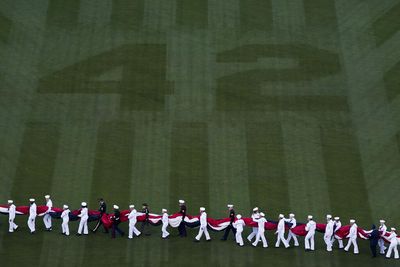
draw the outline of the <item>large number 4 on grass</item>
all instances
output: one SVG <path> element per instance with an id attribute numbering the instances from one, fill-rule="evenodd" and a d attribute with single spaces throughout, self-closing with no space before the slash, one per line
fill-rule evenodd
<path id="1" fill-rule="evenodd" d="M 172 89 L 172 83 L 166 80 L 166 45 L 162 44 L 132 44 L 130 45 L 124 45 L 116 48 L 90 57 L 56 71 L 40 79 L 39 84 L 38 92 L 48 94 L 119 94 L 121 98 L 121 108 L 131 110 L 160 111 L 164 110 L 165 96 L 171 93 Z"/>

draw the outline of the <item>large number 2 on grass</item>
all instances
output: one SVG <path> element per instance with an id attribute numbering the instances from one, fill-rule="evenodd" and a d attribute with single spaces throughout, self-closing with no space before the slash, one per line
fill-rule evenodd
<path id="1" fill-rule="evenodd" d="M 301 44 L 255 44 L 251 45 L 245 45 L 217 54 L 217 63 L 247 63 L 256 62 L 261 58 L 288 59 L 296 63 L 296 66 L 290 66 L 286 68 L 258 68 L 239 72 L 224 76 L 217 79 L 216 98 L 217 110 L 224 111 L 262 111 L 291 110 L 300 110 L 315 111 L 323 109 L 338 110 L 346 110 L 347 106 L 345 97 L 339 96 L 303 96 L 299 94 L 298 96 L 269 96 L 261 94 L 261 87 L 263 83 L 270 82 L 301 82 L 314 80 L 323 77 L 339 73 L 340 69 L 340 63 L 338 55 L 332 52 L 307 45 Z"/>

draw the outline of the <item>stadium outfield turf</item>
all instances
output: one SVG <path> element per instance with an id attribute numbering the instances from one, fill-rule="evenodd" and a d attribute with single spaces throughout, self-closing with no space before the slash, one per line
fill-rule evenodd
<path id="1" fill-rule="evenodd" d="M 386 218 L 388 226 L 400 226 L 399 204 L 400 200 L 400 3 L 396 0 L 174 0 L 114 0 L 97 2 L 74 0 L 2 0 L 0 6 L 0 201 L 3 205 L 11 197 L 17 205 L 27 205 L 31 196 L 44 203 L 43 195 L 51 193 L 55 207 L 66 203 L 73 209 L 78 208 L 81 201 L 88 201 L 90 209 L 96 209 L 99 196 L 105 198 L 110 209 L 114 203 L 125 209 L 131 204 L 149 203 L 151 212 L 158 213 L 166 207 L 171 214 L 178 210 L 177 199 L 186 199 L 189 214 L 197 214 L 199 206 L 206 206 L 209 217 L 218 218 L 227 217 L 226 204 L 233 203 L 237 212 L 247 216 L 255 205 L 275 221 L 279 213 L 295 212 L 299 222 L 304 222 L 308 214 L 313 214 L 317 222 L 323 222 L 327 213 L 340 216 L 344 224 L 354 217 L 359 226 L 367 229 L 381 218 Z M 198 229 L 188 229 L 189 238 L 177 238 L 177 229 L 170 229 L 170 240 L 161 240 L 161 227 L 152 227 L 152 236 L 129 240 L 125 238 L 112 239 L 101 232 L 81 237 L 59 235 L 61 221 L 53 220 L 54 232 L 45 232 L 41 217 L 37 219 L 37 234 L 29 235 L 25 216 L 17 216 L 18 232 L 9 235 L 7 216 L 0 215 L 0 266 L 109 266 L 113 265 L 162 266 L 393 266 L 399 261 L 370 258 L 368 242 L 359 239 L 360 255 L 340 251 L 326 252 L 322 234 L 316 233 L 316 252 L 304 253 L 302 236 L 300 248 L 276 249 L 274 232 L 266 232 L 270 248 L 237 247 L 233 241 L 221 242 L 222 233 L 211 232 L 212 242 L 192 243 Z M 72 221 L 70 227 L 73 234 L 79 224 Z"/>

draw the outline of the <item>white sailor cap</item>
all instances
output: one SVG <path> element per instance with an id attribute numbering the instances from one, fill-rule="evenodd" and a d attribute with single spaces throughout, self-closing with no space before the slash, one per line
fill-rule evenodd
<path id="1" fill-rule="evenodd" d="M 258 209 L 260 208 L 257 207 L 253 208 L 253 212 L 260 210 Z"/>
<path id="2" fill-rule="evenodd" d="M 64 203 L 63 208 L 64 209 L 68 209 L 68 205 L 65 205 Z"/>
<path id="3" fill-rule="evenodd" d="M 265 215 L 262 211 L 260 214 L 261 217 L 265 217 Z"/>
<path id="4" fill-rule="evenodd" d="M 204 207 L 200 207 L 200 210 L 201 212 L 206 210 L 205 209 Z"/>
<path id="5" fill-rule="evenodd" d="M 119 206 L 115 205 L 113 205 L 113 209 L 119 209 Z"/>
<path id="6" fill-rule="evenodd" d="M 49 199 L 50 197 L 50 195 L 45 195 L 45 197 L 44 195 L 45 199 Z"/>
<path id="7" fill-rule="evenodd" d="M 283 214 L 279 214 L 279 218 L 284 218 L 284 215 Z"/>
<path id="8" fill-rule="evenodd" d="M 35 202 L 35 199 L 34 198 L 30 198 L 29 201 L 31 202 Z"/>
<path id="9" fill-rule="evenodd" d="M 307 219 L 308 217 L 308 220 L 312 220 L 313 218 L 313 216 L 312 215 L 308 215 Z"/>
<path id="10" fill-rule="evenodd" d="M 295 214 L 291 213 L 290 212 L 289 217 L 293 218 L 294 216 L 295 218 Z"/>
<path id="11" fill-rule="evenodd" d="M 235 206 L 232 204 L 228 204 L 227 207 L 229 208 L 233 208 Z"/>
<path id="12" fill-rule="evenodd" d="M 350 223 L 352 223 L 352 224 L 356 222 L 354 219 L 350 219 Z"/>
<path id="13" fill-rule="evenodd" d="M 236 217 L 237 219 L 241 219 L 242 217 L 239 213 Z"/>
<path id="14" fill-rule="evenodd" d="M 391 230 L 392 231 L 396 231 L 396 228 L 392 227 Z"/>
<path id="15" fill-rule="evenodd" d="M 13 204 L 13 200 L 8 200 L 8 204 Z"/>
<path id="16" fill-rule="evenodd" d="M 340 221 L 340 217 L 334 217 L 334 220 L 338 221 L 339 219 Z"/>
<path id="17" fill-rule="evenodd" d="M 133 209 L 135 206 L 133 204 L 128 206 L 130 207 L 128 208 Z"/>
<path id="18" fill-rule="evenodd" d="M 385 223 L 385 220 L 381 219 L 380 222 L 381 223 L 383 223 L 381 224 Z"/>
<path id="19" fill-rule="evenodd" d="M 186 202 L 183 200 L 179 200 L 179 204 L 184 204 Z"/>
<path id="20" fill-rule="evenodd" d="M 83 202 L 82 201 L 81 206 L 86 207 L 87 205 L 87 203 L 86 202 Z"/>
<path id="21" fill-rule="evenodd" d="M 162 209 L 162 213 L 166 213 L 167 211 L 167 209 Z"/>
<path id="22" fill-rule="evenodd" d="M 328 214 L 327 216 L 326 214 L 326 219 L 330 220 L 332 217 L 332 215 Z"/>

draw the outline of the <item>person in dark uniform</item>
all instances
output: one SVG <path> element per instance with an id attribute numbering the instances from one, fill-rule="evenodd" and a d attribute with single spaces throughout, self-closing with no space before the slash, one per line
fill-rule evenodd
<path id="1" fill-rule="evenodd" d="M 179 205 L 180 211 L 178 212 L 182 215 L 182 219 L 178 227 L 179 235 L 181 237 L 185 237 L 187 236 L 185 224 L 184 220 L 186 216 L 186 209 L 185 201 L 183 200 L 179 200 Z"/>
<path id="2" fill-rule="evenodd" d="M 145 219 L 142 223 L 140 232 L 144 233 L 144 235 L 149 236 L 151 235 L 150 231 L 149 214 L 150 213 L 149 208 L 147 203 L 143 203 L 142 206 L 142 213 L 146 214 L 145 215 Z"/>
<path id="3" fill-rule="evenodd" d="M 124 232 L 117 226 L 119 225 L 121 221 L 120 218 L 120 214 L 119 207 L 116 205 L 113 206 L 114 210 L 114 213 L 112 217 L 111 216 L 112 224 L 112 238 L 115 238 L 116 236 L 116 230 L 122 237 L 124 234 Z"/>
<path id="4" fill-rule="evenodd" d="M 234 206 L 231 204 L 229 204 L 227 205 L 229 213 L 230 223 L 225 230 L 225 232 L 222 238 L 221 239 L 222 241 L 226 241 L 228 237 L 230 231 L 232 230 L 234 236 L 234 238 L 236 234 L 236 230 L 233 226 L 233 222 L 235 221 L 235 212 L 233 208 Z"/>
<path id="5" fill-rule="evenodd" d="M 372 252 L 372 256 L 374 259 L 377 255 L 377 248 L 378 242 L 380 238 L 380 234 L 378 230 L 374 224 L 372 226 L 372 231 L 369 235 L 370 244 L 371 254 Z"/>
<path id="6" fill-rule="evenodd" d="M 102 226 L 102 221 L 101 219 L 104 213 L 105 215 L 106 211 L 106 204 L 103 198 L 100 198 L 99 201 L 99 207 L 98 211 L 100 212 L 100 218 L 99 218 L 97 223 L 95 227 L 92 231 L 94 234 L 99 228 L 101 224 Z M 108 229 L 103 225 L 104 229 L 104 233 L 108 233 Z"/>

